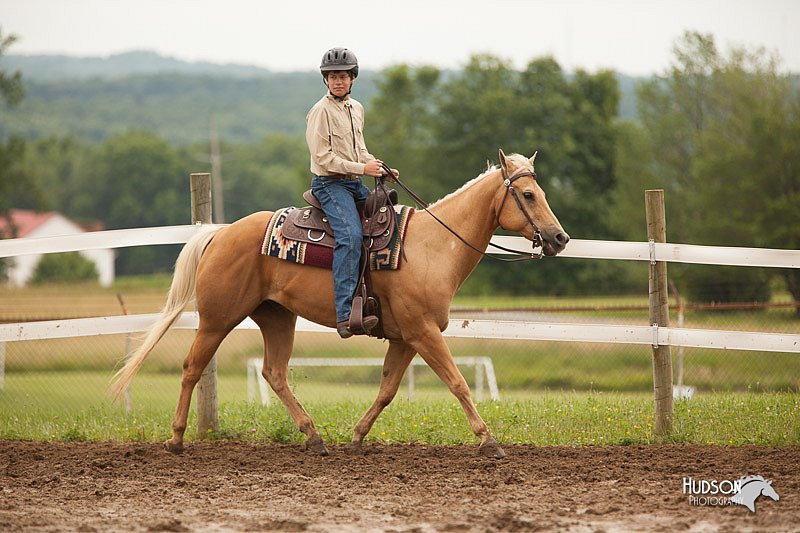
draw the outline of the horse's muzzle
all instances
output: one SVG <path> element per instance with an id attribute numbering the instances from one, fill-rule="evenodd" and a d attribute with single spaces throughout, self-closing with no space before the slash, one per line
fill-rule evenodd
<path id="1" fill-rule="evenodd" d="M 563 251 L 570 239 L 568 234 L 560 228 L 556 228 L 555 231 L 542 231 L 542 247 L 545 256 L 553 256 Z"/>

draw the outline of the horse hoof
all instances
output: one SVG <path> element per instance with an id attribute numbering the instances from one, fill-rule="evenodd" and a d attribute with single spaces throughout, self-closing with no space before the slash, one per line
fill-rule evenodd
<path id="1" fill-rule="evenodd" d="M 480 446 L 479 451 L 481 455 L 488 458 L 501 459 L 507 456 L 500 446 L 495 442 L 490 443 L 486 443 Z"/>
<path id="2" fill-rule="evenodd" d="M 365 455 L 365 451 L 360 443 L 353 443 L 351 442 L 345 445 L 344 450 L 347 455 L 354 456 L 361 456 Z"/>
<path id="3" fill-rule="evenodd" d="M 307 440 L 305 446 L 307 450 L 317 454 L 324 457 L 329 455 L 328 449 L 325 445 L 324 441 L 318 436 L 311 438 Z"/>
<path id="4" fill-rule="evenodd" d="M 184 451 L 184 447 L 182 442 L 178 443 L 173 443 L 170 439 L 164 443 L 166 448 L 170 453 L 176 454 L 180 454 Z"/>
<path id="5" fill-rule="evenodd" d="M 312 452 L 324 457 L 329 455 L 329 452 L 327 448 L 324 443 L 320 443 L 309 447 L 307 449 Z"/>

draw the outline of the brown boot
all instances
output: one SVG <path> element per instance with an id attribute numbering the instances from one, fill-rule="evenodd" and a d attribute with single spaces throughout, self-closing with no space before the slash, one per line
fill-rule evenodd
<path id="1" fill-rule="evenodd" d="M 363 317 L 361 327 L 356 329 L 355 331 L 350 328 L 350 321 L 337 322 L 337 331 L 342 339 L 348 338 L 356 334 L 369 334 L 372 329 L 376 327 L 379 321 L 378 317 L 373 315 L 370 315 Z"/>
<path id="2" fill-rule="evenodd" d="M 349 328 L 349 320 L 344 321 L 337 323 L 337 331 L 341 338 L 345 339 L 353 336 L 352 332 Z"/>

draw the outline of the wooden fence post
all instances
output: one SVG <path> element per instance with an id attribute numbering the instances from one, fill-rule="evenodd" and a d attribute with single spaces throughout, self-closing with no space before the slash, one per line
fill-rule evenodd
<path id="1" fill-rule="evenodd" d="M 669 310 L 667 272 L 667 262 L 655 260 L 653 243 L 666 243 L 666 226 L 663 190 L 645 190 L 645 202 L 648 240 L 651 244 L 651 259 L 649 269 L 649 316 L 650 324 L 659 327 L 669 327 Z M 673 408 L 672 366 L 670 346 L 660 346 L 655 338 L 652 349 L 653 363 L 655 415 L 654 426 L 654 434 L 660 436 L 671 432 L 674 413 Z"/>
<path id="2" fill-rule="evenodd" d="M 196 395 L 198 428 L 199 438 L 205 438 L 209 431 L 219 431 L 218 397 L 217 388 L 217 358 L 215 354 L 203 372 L 196 388 Z M 191 218 L 192 224 L 203 224 L 212 223 L 211 177 L 209 173 L 191 173 L 190 178 L 191 200 Z"/>

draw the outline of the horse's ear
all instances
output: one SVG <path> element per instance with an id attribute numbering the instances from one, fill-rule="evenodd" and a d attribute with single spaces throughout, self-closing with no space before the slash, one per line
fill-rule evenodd
<path id="1" fill-rule="evenodd" d="M 508 170 L 508 165 L 506 156 L 503 150 L 499 148 L 499 161 L 502 168 L 507 172 Z"/>
<path id="2" fill-rule="evenodd" d="M 538 153 L 536 150 L 529 160 L 531 164 L 532 165 L 533 165 L 535 160 Z"/>

